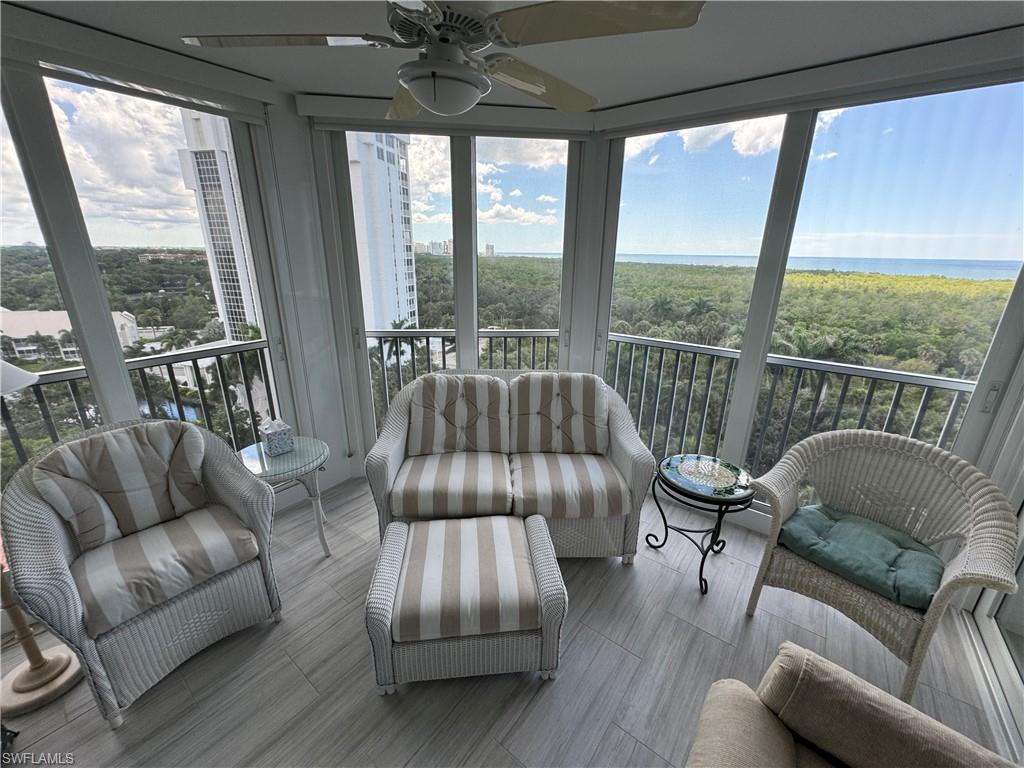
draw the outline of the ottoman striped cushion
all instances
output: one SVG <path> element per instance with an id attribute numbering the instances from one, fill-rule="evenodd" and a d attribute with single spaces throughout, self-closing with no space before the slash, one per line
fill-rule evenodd
<path id="1" fill-rule="evenodd" d="M 392 614 L 392 634 L 395 643 L 536 629 L 541 627 L 539 596 L 523 518 L 507 516 L 411 522 Z"/>

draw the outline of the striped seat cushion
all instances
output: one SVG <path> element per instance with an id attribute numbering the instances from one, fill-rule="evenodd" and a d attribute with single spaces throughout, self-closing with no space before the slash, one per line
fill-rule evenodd
<path id="1" fill-rule="evenodd" d="M 467 517 L 485 515 L 510 514 L 512 504 L 512 487 L 508 456 L 501 453 L 461 452 L 408 457 L 400 467 L 390 494 L 392 515 L 397 518 L 422 518 Z"/>
<path id="2" fill-rule="evenodd" d="M 187 513 L 181 517 L 116 540 L 85 552 L 72 563 L 71 570 L 83 603 L 87 633 L 94 638 L 153 607 L 189 590 L 216 575 L 225 572 L 258 556 L 258 545 L 254 536 L 229 509 L 216 504 Z"/>
<path id="3" fill-rule="evenodd" d="M 528 373 L 517 376 L 510 384 L 510 438 L 513 452 L 541 452 L 605 454 L 609 445 L 608 405 L 604 382 L 598 377 L 591 374 L 559 372 L 545 373 Z"/>
<path id="4" fill-rule="evenodd" d="M 630 507 L 630 493 L 626 482 L 608 458 L 591 454 L 519 453 L 511 456 L 513 495 L 513 514 L 521 516 L 540 514 L 547 518 L 611 517 L 626 514 Z"/>
<path id="5" fill-rule="evenodd" d="M 72 528 L 83 551 L 174 519 L 189 511 L 205 506 L 208 500 L 200 480 L 205 449 L 204 440 L 198 428 L 188 423 L 166 420 L 154 420 L 99 433 L 61 445 L 38 462 L 33 471 L 33 481 L 39 493 Z"/>
<path id="6" fill-rule="evenodd" d="M 509 453 L 509 391 L 507 382 L 496 377 L 484 375 L 455 375 L 433 373 L 421 377 L 414 383 L 410 411 L 410 422 L 407 444 L 407 455 L 412 456 L 438 453 L 471 451 Z"/>
<path id="7" fill-rule="evenodd" d="M 392 614 L 392 634 L 395 642 L 405 642 L 536 629 L 541 626 L 540 604 L 524 520 L 508 516 L 493 516 L 459 520 L 438 520 L 411 523 Z"/>

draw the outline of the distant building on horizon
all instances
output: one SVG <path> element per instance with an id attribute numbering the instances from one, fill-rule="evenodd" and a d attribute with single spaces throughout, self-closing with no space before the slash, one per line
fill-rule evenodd
<path id="1" fill-rule="evenodd" d="M 261 326 L 260 322 L 244 216 L 228 121 L 220 117 L 183 108 L 181 112 L 187 147 L 178 151 L 185 187 L 194 190 L 218 312 L 227 341 L 245 341 L 248 337 L 246 325 Z"/>
<path id="2" fill-rule="evenodd" d="M 362 287 L 362 300 L 367 328 L 388 329 L 396 322 L 404 322 L 412 326 L 418 325 L 417 292 L 412 234 L 408 165 L 409 135 L 362 132 L 348 132 L 347 137 L 355 228 Z"/>
<path id="3" fill-rule="evenodd" d="M 495 246 L 488 242 L 485 246 L 485 257 L 495 257 Z"/>

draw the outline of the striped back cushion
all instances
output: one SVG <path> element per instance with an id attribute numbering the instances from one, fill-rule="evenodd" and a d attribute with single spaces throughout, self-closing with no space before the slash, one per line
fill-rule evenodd
<path id="1" fill-rule="evenodd" d="M 483 375 L 428 374 L 418 379 L 413 386 L 407 449 L 407 456 L 467 451 L 509 453 L 509 390 L 506 382 L 496 377 Z"/>
<path id="2" fill-rule="evenodd" d="M 609 443 L 608 418 L 608 403 L 603 380 L 593 374 L 560 372 L 524 373 L 512 380 L 510 387 L 510 421 L 512 453 L 537 452 L 605 454 Z"/>
<path id="3" fill-rule="evenodd" d="M 99 433 L 62 445 L 38 462 L 33 471 L 34 484 L 42 497 L 70 524 L 83 551 L 179 517 L 186 512 L 206 505 L 207 498 L 201 482 L 201 468 L 204 452 L 203 436 L 195 426 L 177 421 L 156 420 Z"/>

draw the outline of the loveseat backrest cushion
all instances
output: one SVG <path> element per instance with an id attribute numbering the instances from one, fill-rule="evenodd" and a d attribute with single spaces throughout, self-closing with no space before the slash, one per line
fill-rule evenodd
<path id="1" fill-rule="evenodd" d="M 83 551 L 165 522 L 206 505 L 207 497 L 202 484 L 202 465 L 205 447 L 202 433 L 192 424 L 166 420 L 153 420 L 91 435 L 59 446 L 38 462 L 33 470 L 33 481 L 39 493 L 71 527 Z"/>
<path id="2" fill-rule="evenodd" d="M 609 445 L 608 402 L 604 381 L 593 374 L 561 372 L 530 372 L 516 377 L 510 384 L 510 422 L 512 453 L 538 452 L 606 454 Z"/>
<path id="3" fill-rule="evenodd" d="M 456 452 L 478 452 L 509 453 L 509 386 L 503 379 L 486 375 L 459 375 L 434 373 L 420 377 L 413 385 L 406 453 L 410 456 Z"/>

